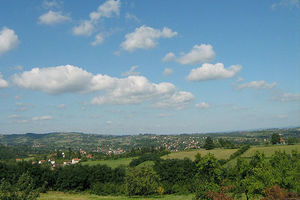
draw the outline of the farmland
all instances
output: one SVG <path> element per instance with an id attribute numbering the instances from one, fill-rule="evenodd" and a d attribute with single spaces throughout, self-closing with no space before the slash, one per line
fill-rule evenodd
<path id="1" fill-rule="evenodd" d="M 181 159 L 188 158 L 192 160 L 194 160 L 197 153 L 201 154 L 201 156 L 203 156 L 209 153 L 213 154 L 216 158 L 221 159 L 226 159 L 230 157 L 230 155 L 236 151 L 236 149 L 218 149 L 208 150 L 203 149 L 199 150 L 192 150 L 188 151 L 176 152 L 163 156 L 162 158 L 167 159 Z"/>
<path id="2" fill-rule="evenodd" d="M 296 144 L 298 145 L 281 145 L 263 146 L 254 146 L 252 147 L 241 156 L 242 157 L 249 157 L 253 156 L 256 151 L 258 151 L 265 154 L 266 157 L 270 157 L 272 155 L 277 151 L 285 151 L 287 153 L 291 153 L 292 150 L 298 150 L 296 151 L 300 152 L 300 144 Z"/>
<path id="3" fill-rule="evenodd" d="M 115 168 L 121 165 L 125 165 L 125 166 L 129 165 L 129 163 L 135 158 L 118 158 L 120 159 L 112 160 L 106 160 L 94 161 L 90 161 L 82 162 L 83 165 L 89 165 L 91 166 L 100 164 L 101 165 L 106 165 L 112 168 Z"/>
<path id="4" fill-rule="evenodd" d="M 164 159 L 181 159 L 188 158 L 194 161 L 196 154 L 200 153 L 202 157 L 209 153 L 213 154 L 217 159 L 227 159 L 231 156 L 230 155 L 237 151 L 237 149 L 217 149 L 209 150 L 202 149 L 198 150 L 194 150 L 175 152 L 169 154 L 161 157 Z M 256 151 L 260 152 L 265 154 L 266 157 L 270 157 L 272 155 L 277 151 L 284 151 L 287 153 L 291 153 L 292 150 L 297 150 L 299 153 L 300 149 L 300 144 L 296 144 L 298 145 L 283 145 L 261 146 L 253 146 L 247 151 L 239 157 L 246 158 L 253 156 Z M 92 166 L 97 164 L 106 165 L 110 167 L 115 168 L 121 165 L 128 166 L 129 164 L 134 158 L 130 157 L 132 158 L 121 158 L 114 160 L 103 160 L 91 161 L 93 160 L 82 162 L 83 165 L 88 165 Z M 231 164 L 235 163 L 236 158 L 235 160 L 230 161 Z"/>

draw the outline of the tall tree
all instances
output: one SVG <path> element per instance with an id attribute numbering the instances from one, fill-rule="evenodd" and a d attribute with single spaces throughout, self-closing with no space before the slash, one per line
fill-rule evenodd
<path id="1" fill-rule="evenodd" d="M 214 149 L 215 147 L 215 145 L 211 137 L 209 136 L 208 136 L 205 141 L 204 148 L 207 150 Z"/>
<path id="2" fill-rule="evenodd" d="M 210 192 L 217 192 L 219 191 L 222 179 L 222 168 L 218 161 L 213 155 L 209 153 L 203 157 L 198 156 L 197 159 L 197 165 L 196 163 L 198 170 L 196 184 L 197 184 L 196 191 L 196 199 L 209 199 L 208 194 Z"/>
<path id="3" fill-rule="evenodd" d="M 272 144 L 276 144 L 280 143 L 280 135 L 278 133 L 274 133 L 273 135 L 272 133 L 272 137 L 271 140 Z"/>

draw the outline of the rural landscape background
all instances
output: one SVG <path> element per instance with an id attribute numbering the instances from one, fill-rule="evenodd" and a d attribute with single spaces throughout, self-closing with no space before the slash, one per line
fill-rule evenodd
<path id="1" fill-rule="evenodd" d="M 300 0 L 242 1 L 188 0 L 184 1 L 100 0 L 79 1 L 65 0 L 1 0 L 0 5 L 0 200 L 67 199 L 193 199 L 228 200 L 236 199 L 283 200 L 300 198 L 300 24 Z"/>

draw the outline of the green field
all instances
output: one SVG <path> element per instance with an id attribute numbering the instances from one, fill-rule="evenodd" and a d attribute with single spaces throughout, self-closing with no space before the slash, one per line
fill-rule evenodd
<path id="1" fill-rule="evenodd" d="M 99 164 L 104 165 L 106 165 L 112 168 L 115 168 L 121 165 L 125 165 L 125 166 L 129 165 L 129 163 L 135 158 L 119 158 L 121 159 L 113 160 L 105 160 L 95 161 L 91 161 L 81 162 L 81 164 L 86 165 L 90 165 L 90 166 Z"/>
<path id="2" fill-rule="evenodd" d="M 42 193 L 39 199 L 37 200 L 161 200 L 183 200 L 181 199 L 188 200 L 192 200 L 194 195 L 166 195 L 154 197 L 131 197 L 131 198 L 124 196 L 100 196 L 82 193 L 78 193 L 74 194 L 59 192 L 50 192 L 46 193 Z"/>
<path id="3" fill-rule="evenodd" d="M 216 158 L 221 159 L 228 159 L 232 153 L 233 153 L 238 149 L 217 149 L 209 150 L 202 149 L 198 150 L 193 150 L 189 151 L 175 152 L 164 156 L 161 158 L 168 159 L 183 159 L 186 157 L 192 159 L 190 160 L 194 160 L 197 153 L 200 153 L 202 157 L 203 156 L 209 153 L 213 154 Z"/>
<path id="4" fill-rule="evenodd" d="M 287 153 L 291 153 L 293 149 L 294 150 L 298 150 L 296 151 L 300 152 L 300 144 L 296 144 L 298 145 L 281 145 L 263 146 L 254 146 L 252 147 L 247 151 L 243 154 L 242 153 L 241 157 L 250 157 L 254 155 L 256 151 L 258 151 L 265 154 L 266 157 L 270 157 L 277 151 L 285 151 Z"/>
<path id="5" fill-rule="evenodd" d="M 197 153 L 199 153 L 203 156 L 209 153 L 213 154 L 216 158 L 221 159 L 227 159 L 238 149 L 217 149 L 209 150 L 201 149 L 199 150 L 195 150 L 176 152 L 171 153 L 162 157 L 164 159 L 178 159 L 191 158 L 189 159 L 194 160 Z M 293 150 L 298 150 L 296 151 L 300 152 L 300 144 L 296 144 L 298 145 L 284 145 L 262 146 L 253 146 L 247 151 L 243 154 L 240 156 L 245 158 L 253 156 L 256 151 L 262 152 L 263 153 L 268 157 L 269 157 L 275 153 L 275 151 L 284 151 L 288 153 L 289 153 Z M 82 162 L 83 165 L 95 165 L 99 164 L 103 165 L 107 165 L 113 168 L 115 168 L 121 165 L 123 165 L 128 166 L 129 164 L 134 158 L 122 158 L 120 159 L 114 160 L 110 160 L 90 161 Z M 231 161 L 230 160 L 230 165 L 234 163 L 236 159 L 235 159 Z M 151 165 L 153 164 L 152 162 Z"/>
<path id="6" fill-rule="evenodd" d="M 263 153 L 264 153 L 267 158 L 269 158 L 277 151 L 281 151 L 281 152 L 285 151 L 287 153 L 291 153 L 293 149 L 294 150 L 298 150 L 296 151 L 300 152 L 300 144 L 296 144 L 298 145 L 281 145 L 263 146 L 253 146 L 243 154 L 239 157 L 249 160 L 250 158 L 250 157 L 254 155 L 256 151 Z M 236 158 L 232 160 L 225 164 L 225 167 L 230 167 L 235 166 L 236 162 L 237 162 L 237 158 Z"/>

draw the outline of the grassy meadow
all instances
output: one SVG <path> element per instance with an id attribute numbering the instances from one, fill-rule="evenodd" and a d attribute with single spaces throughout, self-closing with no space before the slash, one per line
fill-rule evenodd
<path id="1" fill-rule="evenodd" d="M 226 159 L 230 157 L 230 155 L 234 153 L 238 149 L 217 149 L 209 150 L 202 149 L 198 150 L 194 150 L 178 152 L 174 152 L 169 154 L 162 157 L 164 159 L 183 159 L 186 157 L 192 159 L 190 160 L 194 160 L 196 155 L 196 154 L 200 153 L 202 157 L 203 156 L 209 153 L 213 154 L 216 158 L 221 159 Z"/>
<path id="2" fill-rule="evenodd" d="M 261 152 L 259 153 L 264 153 L 267 158 L 269 158 L 277 151 L 281 151 L 281 152 L 285 151 L 287 153 L 291 153 L 293 149 L 294 150 L 298 150 L 296 151 L 300 152 L 300 144 L 295 144 L 297 145 L 281 145 L 263 146 L 253 146 L 243 154 L 239 157 L 246 159 L 250 159 L 250 157 L 254 155 L 256 151 Z M 237 161 L 237 158 L 236 158 L 232 160 L 225 164 L 225 167 L 231 167 L 235 165 Z"/>
<path id="3" fill-rule="evenodd" d="M 300 144 L 295 144 L 297 145 L 281 145 L 263 146 L 253 146 L 247 151 L 243 154 L 242 153 L 241 157 L 250 157 L 254 155 L 256 151 L 258 151 L 265 154 L 266 157 L 270 157 L 277 151 L 285 151 L 287 153 L 291 153 L 293 149 L 294 150 L 298 150 L 296 151 L 300 152 Z"/>
<path id="4" fill-rule="evenodd" d="M 112 168 L 115 168 L 121 165 L 125 165 L 125 166 L 129 165 L 129 163 L 135 158 L 119 158 L 121 159 L 111 160 L 105 160 L 93 161 L 89 161 L 81 162 L 81 164 L 86 165 L 90 165 L 90 166 L 99 164 L 104 165 L 106 165 Z"/>
<path id="5" fill-rule="evenodd" d="M 227 159 L 238 149 L 216 149 L 210 150 L 201 149 L 197 150 L 191 150 L 187 151 L 175 152 L 169 154 L 162 157 L 164 159 L 183 159 L 186 157 L 192 160 L 194 160 L 197 153 L 199 153 L 203 156 L 209 153 L 213 154 L 216 158 L 221 159 Z M 296 144 L 298 145 L 283 145 L 261 146 L 251 146 L 251 148 L 243 154 L 240 156 L 243 158 L 247 158 L 253 156 L 256 151 L 258 151 L 265 154 L 266 157 L 269 157 L 275 153 L 275 151 L 284 151 L 290 154 L 292 150 L 296 150 L 300 153 L 300 144 Z M 123 165 L 128 166 L 129 164 L 134 158 L 120 158 L 122 159 L 111 160 L 89 161 L 83 162 L 80 164 L 87 165 L 98 165 L 96 164 L 106 165 L 110 167 L 115 168 L 121 165 Z M 235 163 L 236 159 L 232 160 L 227 164 L 231 165 Z M 148 162 L 150 163 L 145 163 L 146 166 L 148 164 L 153 165 L 153 162 L 149 161 Z"/>
<path id="6" fill-rule="evenodd" d="M 93 195 L 86 193 L 73 193 L 53 192 L 50 192 L 46 193 L 42 193 L 38 199 L 39 200 L 161 200 L 188 200 L 192 200 L 194 196 L 195 195 L 167 195 L 148 197 L 136 197 L 116 196 L 101 196 Z"/>

